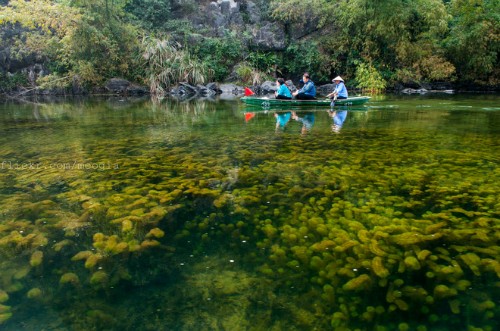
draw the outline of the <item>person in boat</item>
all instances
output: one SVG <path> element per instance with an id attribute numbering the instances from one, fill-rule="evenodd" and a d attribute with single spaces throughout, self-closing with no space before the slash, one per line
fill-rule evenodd
<path id="1" fill-rule="evenodd" d="M 336 85 L 334 91 L 327 95 L 327 97 L 332 99 L 331 107 L 332 106 L 333 108 L 335 100 L 340 99 L 347 99 L 348 97 L 348 93 L 344 83 L 344 81 L 339 75 L 332 80 Z"/>
<path id="2" fill-rule="evenodd" d="M 316 99 L 316 89 L 314 83 L 310 78 L 309 72 L 308 74 L 307 72 L 303 74 L 302 82 L 304 83 L 303 87 L 299 90 L 293 93 L 293 95 L 297 98 L 295 99 L 304 100 L 312 100 Z"/>
<path id="3" fill-rule="evenodd" d="M 275 94 L 276 99 L 292 99 L 292 95 L 283 78 L 278 78 L 276 82 L 278 89 Z"/>

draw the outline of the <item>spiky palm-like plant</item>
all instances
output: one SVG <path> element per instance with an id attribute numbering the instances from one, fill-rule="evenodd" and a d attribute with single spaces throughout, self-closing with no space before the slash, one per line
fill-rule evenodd
<path id="1" fill-rule="evenodd" d="M 146 61 L 146 71 L 151 93 L 155 95 L 159 95 L 164 94 L 166 89 L 180 82 L 186 82 L 190 84 L 203 84 L 213 75 L 213 71 L 203 63 L 191 57 L 188 51 L 182 49 L 181 45 L 168 39 L 144 38 L 142 43 L 144 51 L 142 56 Z"/>

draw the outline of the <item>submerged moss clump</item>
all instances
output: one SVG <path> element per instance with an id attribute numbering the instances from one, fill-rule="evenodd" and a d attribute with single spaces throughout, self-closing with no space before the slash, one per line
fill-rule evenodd
<path id="1" fill-rule="evenodd" d="M 363 129 L 358 134 L 363 138 L 363 148 L 359 148 L 359 137 L 339 135 L 331 139 L 298 140 L 290 137 L 255 137 L 255 141 L 224 139 L 200 143 L 191 137 L 171 136 L 152 127 L 149 137 L 130 136 L 90 141 L 84 148 L 64 148 L 71 158 L 84 161 L 112 160 L 121 166 L 108 171 L 54 170 L 31 174 L 16 172 L 0 172 L 0 186 L 2 217 L 0 224 L 0 303 L 12 297 L 34 297 L 54 292 L 56 303 L 61 306 L 80 296 L 84 302 L 64 318 L 79 316 L 80 329 L 93 329 L 100 320 L 110 325 L 114 322 L 108 304 L 95 305 L 96 297 L 115 297 L 124 288 L 162 283 L 168 274 L 187 264 L 185 256 L 209 255 L 219 247 L 241 258 L 241 263 L 260 272 L 260 277 L 251 284 L 273 283 L 275 292 L 263 291 L 241 299 L 238 317 L 245 318 L 254 310 L 269 311 L 268 316 L 259 320 L 259 329 L 269 329 L 275 317 L 285 315 L 303 330 L 334 328 L 338 330 L 419 330 L 463 327 L 497 330 L 500 311 L 496 302 L 499 294 L 500 262 L 499 193 L 500 171 L 492 153 L 497 146 L 487 140 L 465 150 L 449 149 L 448 141 L 401 131 L 395 136 Z M 229 302 L 244 289 L 237 282 L 225 285 L 223 276 L 235 281 L 231 270 L 210 276 L 210 282 L 203 283 L 203 273 L 198 273 L 195 280 L 206 285 L 191 300 L 207 299 L 191 314 L 203 317 L 204 310 L 224 314 L 209 305 L 216 299 Z M 0 308 L 0 324 L 11 316 L 10 307 Z M 40 153 L 45 161 L 54 161 L 62 156 Z M 144 316 L 152 322 L 171 313 Z M 198 317 L 199 324 L 214 319 Z M 236 322 L 227 318 L 223 322 L 233 326 Z"/>
<path id="2" fill-rule="evenodd" d="M 6 302 L 9 298 L 9 297 L 8 293 L 3 290 L 0 290 L 0 304 Z"/>
<path id="3" fill-rule="evenodd" d="M 39 251 L 35 251 L 32 255 L 30 259 L 30 265 L 33 267 L 39 266 L 42 263 L 43 259 L 43 252 Z"/>
<path id="4" fill-rule="evenodd" d="M 4 323 L 12 317 L 12 313 L 10 312 L 0 312 L 0 325 Z"/>
<path id="5" fill-rule="evenodd" d="M 42 297 L 42 293 L 41 289 L 37 288 L 31 288 L 27 293 L 27 297 L 30 299 L 40 299 Z"/>
<path id="6" fill-rule="evenodd" d="M 80 281 L 79 280 L 79 276 L 74 273 L 66 273 L 62 275 L 59 281 L 60 284 L 67 284 L 78 285 Z"/>
<path id="7" fill-rule="evenodd" d="M 500 279 L 498 261 L 500 256 L 498 228 L 498 205 L 491 199 L 471 198 L 478 195 L 489 196 L 498 194 L 499 173 L 495 173 L 493 180 L 489 169 L 471 174 L 453 168 L 456 160 L 438 168 L 407 165 L 409 161 L 382 161 L 369 156 L 374 153 L 368 149 L 362 157 L 371 164 L 397 164 L 381 175 L 378 168 L 373 171 L 363 167 L 363 177 L 355 176 L 362 168 L 357 166 L 356 156 L 346 155 L 343 162 L 354 161 L 350 166 L 331 169 L 314 165 L 307 167 L 307 172 L 321 174 L 319 178 L 305 180 L 288 191 L 289 198 L 281 193 L 286 183 L 277 181 L 260 195 L 263 202 L 279 196 L 269 208 L 261 208 L 253 221 L 261 232 L 261 237 L 256 246 L 269 252 L 268 258 L 274 263 L 266 262 L 260 270 L 267 275 L 294 278 L 298 274 L 311 282 L 301 284 L 305 290 L 336 284 L 321 296 L 323 300 L 334 301 L 333 309 L 340 309 L 332 320 L 332 325 L 338 328 L 365 328 L 367 322 L 376 322 L 372 311 L 362 308 L 366 305 L 376 305 L 384 309 L 384 315 L 397 321 L 399 312 L 417 312 L 416 316 L 427 316 L 433 325 L 446 324 L 447 319 L 465 318 L 460 307 L 471 307 L 483 319 L 485 328 L 492 328 L 497 324 L 490 319 L 500 313 L 495 307 L 473 303 L 469 296 L 471 288 L 487 302 L 499 293 L 493 282 L 488 283 L 489 291 L 478 291 L 485 279 Z M 426 327 L 402 322 L 387 329 L 413 329 Z M 286 205 L 293 206 L 289 213 L 275 211 Z M 323 189 L 314 191 L 314 183 L 321 183 Z M 269 173 L 263 164 L 257 171 Z M 420 157 L 407 155 L 408 160 Z M 342 302 L 352 302 L 345 308 Z M 465 319 L 455 325 L 460 328 Z M 317 305 L 325 304 L 318 300 Z"/>
<path id="8" fill-rule="evenodd" d="M 108 282 L 109 278 L 109 277 L 107 273 L 103 271 L 98 271 L 94 273 L 93 273 L 90 279 L 90 284 L 97 286 L 103 286 Z"/>

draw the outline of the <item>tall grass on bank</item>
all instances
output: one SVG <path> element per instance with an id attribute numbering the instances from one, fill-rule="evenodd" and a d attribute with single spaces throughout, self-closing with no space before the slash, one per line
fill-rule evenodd
<path id="1" fill-rule="evenodd" d="M 207 65 L 192 57 L 187 50 L 183 49 L 180 44 L 167 38 L 161 39 L 146 37 L 142 40 L 143 51 L 143 57 L 146 62 L 146 75 L 150 90 L 153 95 L 163 95 L 172 86 L 182 82 L 186 82 L 190 84 L 203 84 L 210 80 L 213 75 L 213 70 L 209 69 Z"/>

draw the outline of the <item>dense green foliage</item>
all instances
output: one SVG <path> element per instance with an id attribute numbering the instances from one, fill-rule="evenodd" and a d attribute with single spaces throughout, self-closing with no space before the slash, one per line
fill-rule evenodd
<path id="1" fill-rule="evenodd" d="M 0 72 L 0 91 L 8 90 L 13 89 L 19 86 L 23 86 L 27 84 L 28 83 L 26 77 L 20 73 L 16 73 L 12 75 L 7 75 Z"/>
<path id="2" fill-rule="evenodd" d="M 65 2 L 57 2 L 46 0 L 27 1 L 19 0 L 12 0 L 7 7 L 3 7 L 0 18 L 0 24 L 24 27 L 16 37 L 18 41 L 14 43 L 10 50 L 11 56 L 20 59 L 30 56 L 43 60 L 52 71 L 52 77 L 44 77 L 43 83 L 60 82 L 62 77 L 66 77 L 66 83 L 75 79 L 84 84 L 98 84 L 107 78 L 115 76 L 132 77 L 134 70 L 131 70 L 134 65 L 138 50 L 137 31 L 135 27 L 122 21 L 124 2 L 95 1 L 80 0 Z"/>
<path id="3" fill-rule="evenodd" d="M 306 71 L 314 74 L 315 79 L 327 80 L 333 68 L 329 55 L 321 48 L 322 44 L 321 41 L 297 41 L 299 42 L 294 42 L 289 45 L 284 53 L 283 67 L 287 73 L 298 73 L 300 74 Z"/>
<path id="4" fill-rule="evenodd" d="M 385 80 L 392 82 L 410 80 L 430 80 L 453 79 L 454 67 L 443 55 L 445 51 L 441 44 L 447 32 L 449 19 L 445 4 L 440 0 L 401 1 L 397 0 L 373 1 L 363 0 L 341 1 L 333 6 L 331 1 L 316 0 L 298 1 L 293 7 L 289 7 L 288 2 L 274 2 L 274 16 L 288 21 L 305 20 L 304 15 L 312 15 L 306 9 L 312 7 L 325 9 L 314 15 L 324 34 L 319 38 L 324 52 L 330 61 L 335 73 L 362 80 L 367 80 L 355 75 L 364 71 L 359 66 L 368 66 L 379 72 Z"/>
<path id="5" fill-rule="evenodd" d="M 497 84 L 500 76 L 500 72 L 498 60 L 498 55 L 500 48 L 500 0 L 453 0 L 450 5 L 450 13 L 453 15 L 450 32 L 445 41 L 449 57 L 455 65 L 460 76 L 466 79 L 480 82 L 488 84 Z"/>
<path id="6" fill-rule="evenodd" d="M 499 78 L 500 0 L 418 0 L 414 1 L 394 0 L 373 1 L 365 0 L 296 0 L 260 2 L 261 16 L 283 26 L 286 32 L 286 46 L 283 51 L 255 48 L 249 26 L 227 25 L 215 35 L 193 23 L 192 12 L 202 12 L 207 2 L 156 0 L 11 0 L 0 5 L 0 37 L 5 43 L 9 58 L 22 62 L 42 63 L 47 71 L 37 84 L 68 84 L 76 81 L 81 84 L 96 85 L 111 77 L 121 77 L 150 84 L 147 67 L 141 59 L 145 45 L 140 43 L 144 36 L 167 36 L 179 43 L 188 57 L 211 69 L 212 77 L 207 70 L 204 80 L 213 79 L 221 81 L 238 76 L 235 69 L 250 66 L 252 71 L 267 76 L 297 77 L 304 71 L 310 71 L 318 82 L 329 80 L 333 75 L 340 75 L 364 89 L 382 90 L 395 84 L 440 81 L 456 81 L 498 86 Z M 243 24 L 253 24 L 243 3 Z M 0 68 L 4 75 L 10 69 Z M 292 31 L 305 31 L 300 36 Z M 2 89 L 11 87 L 4 83 Z"/>
<path id="7" fill-rule="evenodd" d="M 126 12 L 132 14 L 136 23 L 142 27 L 149 30 L 161 30 L 166 28 L 166 24 L 170 18 L 170 10 L 171 8 L 169 0 L 130 0 L 125 8 Z"/>
<path id="8" fill-rule="evenodd" d="M 79 73 L 86 82 L 98 83 L 104 78 L 116 76 L 129 76 L 131 71 L 129 69 L 134 63 L 133 55 L 138 51 L 137 33 L 136 28 L 131 25 L 122 22 L 120 18 L 123 14 L 123 8 L 125 1 L 105 1 L 73 0 L 74 5 L 82 9 L 84 14 L 81 21 L 76 28 L 73 36 L 68 43 L 72 52 L 69 61 L 69 66 Z"/>
<path id="9" fill-rule="evenodd" d="M 243 44 L 237 37 L 235 34 L 228 33 L 224 38 L 202 38 L 191 50 L 195 56 L 214 71 L 214 79 L 217 81 L 222 81 L 228 77 L 234 65 L 241 61 L 241 56 L 243 49 Z"/>
<path id="10" fill-rule="evenodd" d="M 187 82 L 193 84 L 199 84 L 206 83 L 205 79 L 212 76 L 212 70 L 205 64 L 192 57 L 188 52 L 180 47 L 180 45 L 167 39 L 157 39 L 145 38 L 142 43 L 144 50 L 143 57 L 146 62 L 146 70 L 147 78 L 150 84 L 150 89 L 151 93 L 156 95 L 164 93 L 165 89 L 177 82 Z"/>

